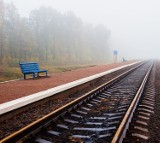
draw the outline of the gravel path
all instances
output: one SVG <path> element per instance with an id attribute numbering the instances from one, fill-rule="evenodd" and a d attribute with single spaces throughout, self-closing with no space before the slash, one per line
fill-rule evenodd
<path id="1" fill-rule="evenodd" d="M 131 62 L 126 62 L 113 64 L 97 66 L 84 68 L 79 69 L 70 71 L 52 74 L 46 78 L 47 77 L 40 77 L 36 79 L 18 80 L 4 83 L 0 83 L 0 104 L 5 102 L 9 101 L 25 96 L 51 88 L 64 84 L 70 82 L 83 78 L 89 76 L 114 68 L 127 64 L 134 62 L 132 61 L 133 62 L 129 61 Z"/>

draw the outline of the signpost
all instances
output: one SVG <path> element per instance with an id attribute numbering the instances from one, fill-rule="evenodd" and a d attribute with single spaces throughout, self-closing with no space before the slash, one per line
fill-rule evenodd
<path id="1" fill-rule="evenodd" d="M 115 64 L 117 62 L 117 58 L 118 52 L 119 51 L 115 50 L 113 52 L 113 60 Z"/>

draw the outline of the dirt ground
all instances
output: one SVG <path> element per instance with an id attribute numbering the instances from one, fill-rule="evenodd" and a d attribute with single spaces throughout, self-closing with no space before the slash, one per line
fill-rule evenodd
<path id="1" fill-rule="evenodd" d="M 51 74 L 47 77 L 41 77 L 34 79 L 20 80 L 12 81 L 4 83 L 0 83 L 0 104 L 5 102 L 9 101 L 25 96 L 39 92 L 45 90 L 70 82 L 83 78 L 96 74 L 102 72 L 118 67 L 127 64 L 134 62 L 132 61 L 128 62 L 125 62 L 112 64 L 96 66 L 92 67 L 83 68 L 75 70 L 64 72 L 59 73 Z"/>

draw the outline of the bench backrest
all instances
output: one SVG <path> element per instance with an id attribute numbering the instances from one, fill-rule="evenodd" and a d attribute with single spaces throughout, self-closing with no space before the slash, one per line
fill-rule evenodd
<path id="1" fill-rule="evenodd" d="M 37 62 L 21 62 L 23 63 L 19 63 L 22 73 L 25 73 L 33 71 L 39 71 L 39 67 Z"/>

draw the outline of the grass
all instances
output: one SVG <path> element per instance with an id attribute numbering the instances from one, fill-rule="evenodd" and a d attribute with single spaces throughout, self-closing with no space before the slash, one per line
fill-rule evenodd
<path id="1" fill-rule="evenodd" d="M 23 76 L 19 68 L 13 68 L 5 67 L 1 67 L 0 70 L 0 82 L 7 81 L 7 80 L 11 80 L 19 78 Z"/>
<path id="2" fill-rule="evenodd" d="M 2 67 L 1 65 L 0 70 L 0 82 L 11 80 L 23 78 L 23 73 L 22 75 L 21 71 L 19 67 Z M 71 66 L 50 66 L 46 65 L 48 66 L 44 65 L 46 66 L 40 66 L 40 69 L 48 69 L 49 73 L 49 74 L 54 73 L 69 71 L 82 68 L 87 67 L 94 66 L 96 65 L 87 65 Z"/>

